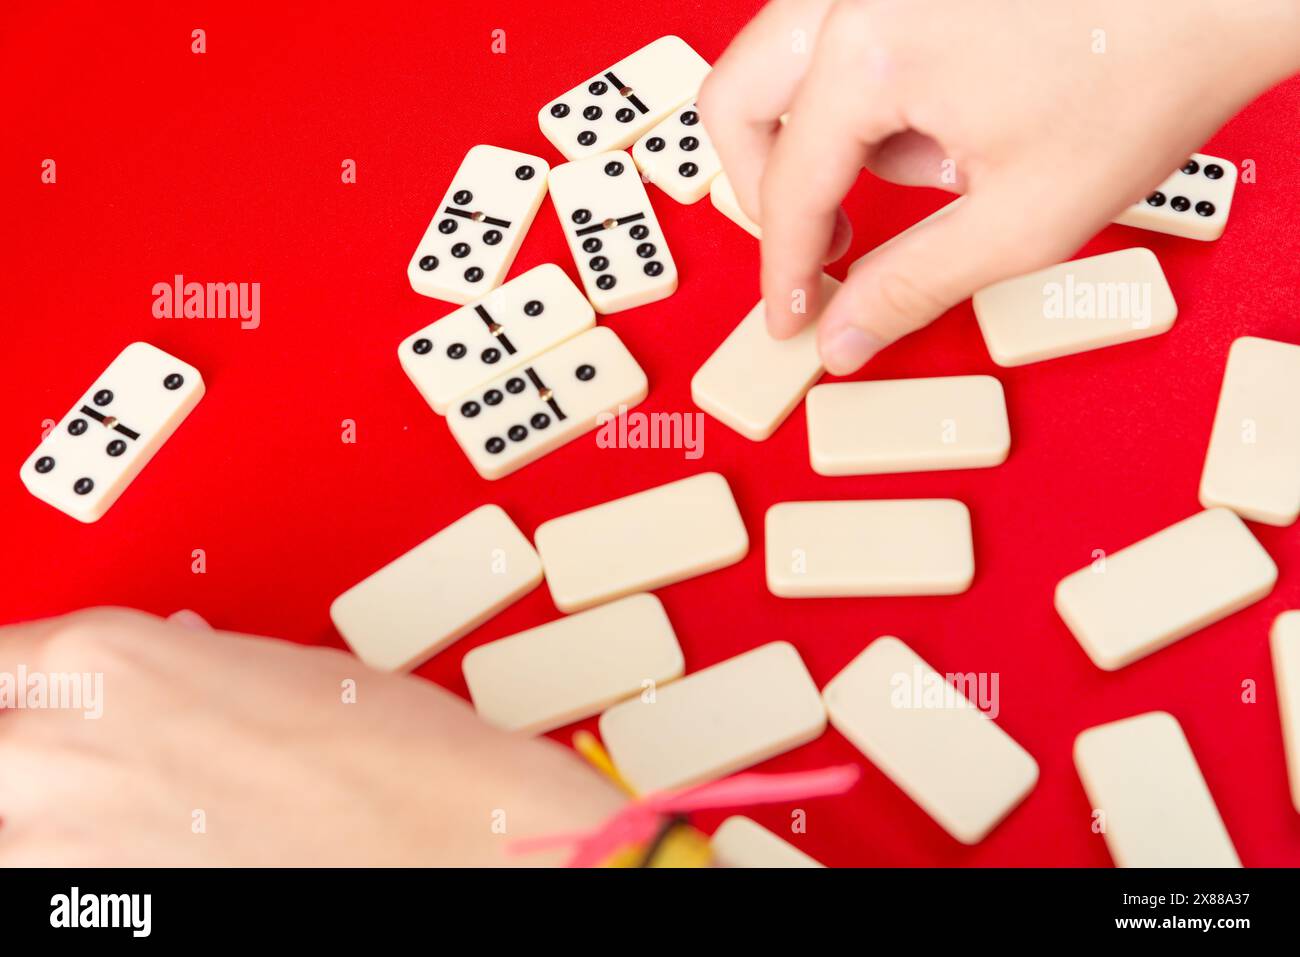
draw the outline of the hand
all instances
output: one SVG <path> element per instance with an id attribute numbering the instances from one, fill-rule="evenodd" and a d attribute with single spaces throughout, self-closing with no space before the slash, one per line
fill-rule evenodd
<path id="1" fill-rule="evenodd" d="M 478 865 L 555 863 L 563 857 L 506 858 L 501 849 L 512 838 L 594 827 L 623 804 L 619 794 L 571 753 L 550 741 L 518 737 L 487 727 L 461 699 L 423 680 L 371 671 L 343 652 L 212 631 L 191 613 L 174 622 L 120 609 L 95 609 L 51 620 L 0 629 L 0 683 L 24 666 L 28 674 L 102 675 L 102 699 L 75 710 L 0 710 L 0 866 L 234 865 Z M 344 703 L 344 681 L 355 680 L 355 703 Z M 497 811 L 504 812 L 505 835 L 492 829 Z"/>
<path id="2" fill-rule="evenodd" d="M 774 0 L 735 39 L 705 83 L 698 104 L 743 209 L 762 228 L 762 288 L 771 334 L 787 338 L 820 312 L 819 345 L 825 366 L 833 374 L 851 374 L 884 346 L 921 327 L 988 284 L 1065 260 L 1113 217 L 1177 169 L 1237 108 L 1300 66 L 1300 1 L 1264 0 L 1235 4 L 1212 0 Z M 865 257 L 829 303 L 818 302 L 820 265 L 841 256 L 846 245 L 839 204 L 864 166 L 883 178 L 902 184 L 942 186 L 968 195 L 960 207 Z M 955 164 L 952 184 L 940 183 L 945 159 Z M 806 311 L 795 312 L 797 290 L 806 294 Z"/>

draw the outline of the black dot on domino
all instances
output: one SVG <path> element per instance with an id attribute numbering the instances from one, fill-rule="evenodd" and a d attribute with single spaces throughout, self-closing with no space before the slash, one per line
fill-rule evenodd
<path id="1" fill-rule="evenodd" d="M 1209 164 L 1204 167 L 1203 173 L 1209 180 L 1217 180 L 1223 177 L 1225 169 L 1217 164 Z"/>
<path id="2" fill-rule="evenodd" d="M 483 242 L 488 245 L 491 246 L 498 244 L 502 238 L 502 233 L 499 231 L 494 229 L 486 232 L 483 236 Z"/>
<path id="3" fill-rule="evenodd" d="M 578 143 L 583 146 L 590 146 L 596 142 L 596 134 L 589 130 L 587 130 L 580 133 L 577 138 Z"/>
<path id="4" fill-rule="evenodd" d="M 123 454 L 126 450 L 127 446 L 125 442 L 121 440 L 114 440 L 106 446 L 106 451 L 109 456 L 117 457 Z"/>
<path id="5" fill-rule="evenodd" d="M 693 110 L 688 110 L 683 113 L 680 118 L 680 122 L 684 125 L 691 126 L 695 125 L 699 122 L 699 117 L 697 112 Z"/>
<path id="6" fill-rule="evenodd" d="M 642 243 L 637 246 L 636 252 L 639 258 L 647 259 L 654 255 L 656 248 L 652 243 Z"/>
<path id="7" fill-rule="evenodd" d="M 467 418 L 472 418 L 478 415 L 481 410 L 481 406 L 476 401 L 470 400 L 462 404 L 460 411 L 462 415 Z"/>
<path id="8" fill-rule="evenodd" d="M 112 402 L 114 396 L 111 390 L 104 389 L 96 392 L 93 397 L 94 404 L 101 407 L 107 405 Z"/>
<path id="9" fill-rule="evenodd" d="M 454 360 L 462 359 L 467 353 L 467 347 L 461 343 L 454 343 L 446 349 L 448 357 Z"/>
<path id="10" fill-rule="evenodd" d="M 589 84 L 588 88 L 588 92 L 597 96 L 602 95 L 607 92 L 608 88 L 607 84 L 603 81 L 597 80 Z"/>
<path id="11" fill-rule="evenodd" d="M 651 260 L 643 267 L 643 271 L 648 275 L 652 277 L 656 277 L 663 273 L 663 267 L 660 262 Z"/>
<path id="12" fill-rule="evenodd" d="M 1215 211 L 1215 207 L 1213 203 L 1206 201 L 1201 201 L 1196 204 L 1195 209 L 1196 213 L 1203 217 L 1210 217 L 1214 215 Z"/>
<path id="13" fill-rule="evenodd" d="M 631 121 L 636 115 L 632 109 L 624 107 L 618 110 L 615 115 L 616 119 L 620 122 L 626 123 Z"/>
<path id="14" fill-rule="evenodd" d="M 690 178 L 695 176 L 698 172 L 698 168 L 697 164 L 690 162 L 684 162 L 678 168 L 679 174 L 685 178 Z"/>
<path id="15" fill-rule="evenodd" d="M 90 478 L 84 477 L 77 480 L 74 484 L 73 489 L 76 494 L 81 495 L 87 494 L 94 489 L 94 482 Z"/>
<path id="16" fill-rule="evenodd" d="M 608 268 L 609 264 L 607 257 L 601 256 L 594 256 L 589 262 L 589 267 L 594 271 L 601 272 Z"/>
<path id="17" fill-rule="evenodd" d="M 504 397 L 502 393 L 496 389 L 492 389 L 485 392 L 483 399 L 484 403 L 490 406 L 495 406 L 501 403 Z"/>
<path id="18" fill-rule="evenodd" d="M 467 190 L 458 190 L 453 196 L 453 202 L 457 205 L 465 206 L 472 202 L 473 194 Z"/>
<path id="19" fill-rule="evenodd" d="M 494 364 L 500 360 L 501 356 L 501 351 L 493 347 L 489 347 L 481 352 L 481 361 L 487 364 Z"/>
<path id="20" fill-rule="evenodd" d="M 561 102 L 553 105 L 550 111 L 551 115 L 556 118 L 562 118 L 568 115 L 571 109 L 565 104 Z"/>
<path id="21" fill-rule="evenodd" d="M 608 291 L 616 284 L 616 279 L 612 274 L 604 273 L 598 277 L 596 284 L 599 289 Z"/>
<path id="22" fill-rule="evenodd" d="M 580 381 L 589 381 L 595 377 L 596 373 L 595 367 L 589 364 L 582 364 L 575 371 L 575 377 Z"/>
<path id="23" fill-rule="evenodd" d="M 639 224 L 632 227 L 630 234 L 631 238 L 638 241 L 646 238 L 650 234 L 647 226 Z"/>
<path id="24" fill-rule="evenodd" d="M 438 258 L 432 255 L 428 255 L 421 258 L 418 264 L 420 269 L 424 271 L 432 271 L 438 266 L 439 262 Z"/>
<path id="25" fill-rule="evenodd" d="M 1198 163 L 1193 159 L 1189 159 L 1182 169 L 1183 174 L 1194 175 L 1199 171 L 1200 167 Z"/>
<path id="26" fill-rule="evenodd" d="M 499 437 L 494 436 L 485 442 L 485 449 L 490 454 L 498 454 L 505 449 L 505 441 Z"/>
<path id="27" fill-rule="evenodd" d="M 454 245 L 451 249 L 451 254 L 457 258 L 464 258 L 471 252 L 469 244 L 462 242 Z"/>
<path id="28" fill-rule="evenodd" d="M 652 137 L 647 141 L 646 146 L 647 149 L 652 152 L 658 152 L 664 149 L 666 142 L 662 137 Z"/>
<path id="29" fill-rule="evenodd" d="M 607 176 L 615 177 L 621 175 L 624 169 L 624 165 L 618 161 L 611 161 L 605 165 L 604 170 Z"/>
<path id="30" fill-rule="evenodd" d="M 535 174 L 535 169 L 529 165 L 522 165 L 515 170 L 516 178 L 523 181 L 530 180 Z"/>
<path id="31" fill-rule="evenodd" d="M 571 218 L 574 223 L 580 225 L 587 223 L 591 218 L 591 212 L 585 208 L 581 208 L 576 210 L 571 214 Z"/>
<path id="32" fill-rule="evenodd" d="M 453 219 L 444 219 L 438 226 L 440 233 L 447 235 L 455 232 L 457 228 L 457 222 Z"/>
<path id="33" fill-rule="evenodd" d="M 172 373 L 164 378 L 163 382 L 164 388 L 170 391 L 174 391 L 182 386 L 184 382 L 183 376 L 178 373 Z"/>
<path id="34" fill-rule="evenodd" d="M 1149 195 L 1146 200 L 1147 204 L 1153 207 L 1159 208 L 1165 204 L 1167 200 L 1164 194 L 1158 191 L 1156 191 Z"/>
<path id="35" fill-rule="evenodd" d="M 594 237 L 590 237 L 585 240 L 582 247 L 585 252 L 590 253 L 598 252 L 602 247 L 602 241 Z"/>
<path id="36" fill-rule="evenodd" d="M 583 114 L 584 118 L 591 122 L 597 120 L 604 114 L 600 107 L 593 105 L 584 109 Z"/>
<path id="37" fill-rule="evenodd" d="M 1170 207 L 1177 212 L 1184 212 L 1191 208 L 1191 202 L 1187 197 L 1179 196 L 1175 196 L 1170 202 Z"/>
<path id="38" fill-rule="evenodd" d="M 414 341 L 412 348 L 416 355 L 424 355 L 429 353 L 432 349 L 432 341 L 426 338 L 421 338 Z"/>
<path id="39" fill-rule="evenodd" d="M 512 394 L 519 394 L 525 390 L 526 384 L 523 378 L 517 377 L 511 377 L 506 384 L 506 391 Z"/>
<path id="40" fill-rule="evenodd" d="M 685 136 L 679 142 L 679 147 L 684 151 L 690 152 L 696 150 L 699 145 L 699 139 L 693 136 Z"/>
<path id="41" fill-rule="evenodd" d="M 549 416 L 544 413 L 537 413 L 530 419 L 530 423 L 535 430 L 542 430 L 548 427 L 551 421 Z"/>
<path id="42" fill-rule="evenodd" d="M 465 271 L 464 276 L 465 280 L 471 283 L 479 282 L 483 277 L 484 274 L 482 269 L 478 267 L 471 267 Z"/>
<path id="43" fill-rule="evenodd" d="M 34 462 L 34 468 L 37 473 L 44 474 L 49 472 L 55 467 L 55 460 L 51 457 L 47 456 L 43 456 Z"/>
<path id="44" fill-rule="evenodd" d="M 512 441 L 519 442 L 526 438 L 528 432 L 527 428 L 521 425 L 515 425 L 510 427 L 507 434 Z"/>
<path id="45" fill-rule="evenodd" d="M 68 432 L 74 436 L 78 436 L 86 432 L 87 427 L 87 423 L 84 419 L 78 418 L 71 421 L 68 426 Z"/>
<path id="46" fill-rule="evenodd" d="M 542 302 L 538 300 L 531 300 L 524 304 L 524 312 L 526 316 L 534 317 L 541 314 L 544 310 L 544 306 Z"/>

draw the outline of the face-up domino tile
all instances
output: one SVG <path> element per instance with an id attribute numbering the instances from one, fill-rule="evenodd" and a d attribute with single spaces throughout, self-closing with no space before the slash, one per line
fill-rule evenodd
<path id="1" fill-rule="evenodd" d="M 1074 757 L 1075 766 L 1094 811 L 1104 814 L 1104 839 L 1117 867 L 1241 867 L 1240 862 L 1187 740 L 1177 720 L 1166 712 L 1150 712 L 1085 730 L 1075 740 Z"/>
<path id="2" fill-rule="evenodd" d="M 669 35 L 658 39 L 583 82 L 541 108 L 537 118 L 542 133 L 567 159 L 574 160 L 607 151 L 624 149 L 680 105 L 693 98 L 711 67 L 679 37 Z"/>
<path id="3" fill-rule="evenodd" d="M 823 865 L 779 836 L 747 817 L 736 815 L 723 820 L 710 839 L 710 845 L 716 866 L 732 868 L 823 868 Z"/>
<path id="4" fill-rule="evenodd" d="M 408 278 L 413 290 L 425 296 L 461 304 L 476 300 L 501 284 L 545 195 L 550 167 L 545 160 L 532 155 L 489 145 L 476 145 L 468 151 L 408 265 Z"/>
<path id="5" fill-rule="evenodd" d="M 954 838 L 965 844 L 977 844 L 1033 789 L 1038 777 L 1038 765 L 1025 749 L 902 641 L 888 635 L 873 642 L 824 687 L 823 696 L 832 725 Z"/>
<path id="6" fill-rule="evenodd" d="M 507 730 L 540 734 L 598 713 L 617 702 L 680 677 L 685 669 L 682 653 L 661 602 L 654 595 L 636 594 L 475 648 L 463 658 L 462 669 L 477 712 L 488 723 Z"/>
<path id="7" fill-rule="evenodd" d="M 1222 507 L 1196 514 L 1126 548 L 1101 557 L 1057 583 L 1055 609 L 1094 663 L 1103 670 L 1114 671 L 1220 620 L 1268 595 L 1277 579 L 1278 567 L 1236 514 Z"/>
<path id="8" fill-rule="evenodd" d="M 726 479 L 716 473 L 703 473 L 549 520 L 537 528 L 534 538 L 545 567 L 553 600 L 562 611 L 573 612 L 639 591 L 653 590 L 730 565 L 742 559 L 748 550 L 748 535 Z"/>
<path id="9" fill-rule="evenodd" d="M 1010 432 L 1002 383 L 990 376 L 955 376 L 947 377 L 832 383 L 814 387 L 808 394 L 806 405 L 808 441 L 813 471 L 828 476 L 895 473 L 990 467 L 1003 463 L 1010 450 Z"/>
<path id="10" fill-rule="evenodd" d="M 766 574 L 769 592 L 780 597 L 797 598 L 905 596 L 958 594 L 968 589 L 974 577 L 974 557 L 969 509 L 961 502 L 949 499 L 781 502 L 768 509 L 765 526 Z"/>
<path id="11" fill-rule="evenodd" d="M 1231 345 L 1200 486 L 1200 502 L 1204 507 L 1227 506 L 1249 520 L 1280 526 L 1292 525 L 1300 514 L 1300 403 L 1300 346 L 1254 337 L 1242 337 Z"/>
<path id="12" fill-rule="evenodd" d="M 499 505 L 484 505 L 465 515 L 340 595 L 330 606 L 330 616 L 341 636 L 366 665 L 384 671 L 408 671 L 472 630 L 536 587 L 542 579 L 542 567 L 532 546 Z"/>
<path id="13" fill-rule="evenodd" d="M 399 362 L 423 397 L 438 414 L 445 414 L 454 400 L 485 381 L 516 368 L 595 324 L 593 307 L 562 270 L 554 264 L 543 264 L 514 278 L 480 300 L 455 311 L 407 337 L 398 348 Z"/>
<path id="14" fill-rule="evenodd" d="M 1144 248 L 1133 248 L 1064 263 L 998 283 L 979 291 L 972 298 L 972 305 L 990 355 L 999 366 L 1011 367 L 1143 339 L 1169 331 L 1177 315 L 1177 305 L 1155 254 Z"/>
<path id="15" fill-rule="evenodd" d="M 710 199 L 716 209 L 755 238 L 761 238 L 761 227 L 744 213 L 726 172 L 720 172 L 710 183 Z"/>
<path id="16" fill-rule="evenodd" d="M 773 642 L 682 678 L 657 690 L 652 703 L 639 697 L 615 705 L 600 716 L 599 729 L 603 742 L 620 774 L 641 794 L 702 783 L 734 773 L 815 739 L 825 729 L 826 717 L 821 698 L 796 649 L 787 642 Z"/>
<path id="17" fill-rule="evenodd" d="M 698 201 L 709 191 L 712 180 L 721 170 L 721 162 L 700 119 L 697 106 L 691 103 L 676 110 L 637 141 L 632 148 L 633 160 L 647 181 L 655 185 L 680 204 L 692 204 Z"/>
<path id="18" fill-rule="evenodd" d="M 101 518 L 203 397 L 205 386 L 199 371 L 192 366 L 145 342 L 129 344 L 49 433 L 19 471 L 21 479 L 33 495 L 78 520 L 89 523 Z"/>
<path id="19" fill-rule="evenodd" d="M 480 475 L 487 479 L 500 479 L 596 427 L 600 418 L 639 404 L 649 391 L 646 375 L 612 329 L 596 327 L 579 334 L 513 371 L 496 377 L 456 399 L 446 415 L 450 431 Z"/>
<path id="20" fill-rule="evenodd" d="M 597 313 L 610 314 L 665 298 L 677 290 L 677 268 L 640 178 L 626 152 L 606 153 L 556 167 L 550 174 L 550 190 L 554 205 L 585 290 Z"/>
<path id="21" fill-rule="evenodd" d="M 1289 772 L 1291 797 L 1296 810 L 1300 813 L 1300 611 L 1288 611 L 1278 616 L 1273 625 L 1270 639 L 1275 682 L 1277 690 L 1287 768 Z"/>
<path id="22" fill-rule="evenodd" d="M 793 337 L 783 340 L 774 339 L 767 333 L 764 302 L 760 300 L 694 375 L 691 382 L 692 399 L 702 410 L 752 441 L 763 441 L 770 437 L 791 413 L 823 371 L 817 345 L 816 323 L 810 323 Z M 833 295 L 840 283 L 827 276 L 822 276 L 823 302 Z"/>
<path id="23" fill-rule="evenodd" d="M 1225 229 L 1238 177 L 1237 167 L 1229 160 L 1197 153 L 1192 155 L 1185 165 L 1169 177 L 1144 199 L 1138 201 L 1114 219 L 1115 223 L 1202 241 L 1217 240 Z"/>

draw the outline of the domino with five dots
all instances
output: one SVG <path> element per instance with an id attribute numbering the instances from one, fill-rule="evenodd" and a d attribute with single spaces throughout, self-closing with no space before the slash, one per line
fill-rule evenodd
<path id="1" fill-rule="evenodd" d="M 1074 764 L 1095 812 L 1103 812 L 1105 843 L 1117 867 L 1238 867 L 1242 866 L 1178 720 L 1166 712 L 1150 712 L 1085 730 L 1075 739 Z"/>
<path id="2" fill-rule="evenodd" d="M 498 480 L 596 427 L 602 417 L 641 403 L 649 390 L 646 375 L 611 328 L 597 326 L 566 341 L 516 369 L 493 378 L 458 398 L 446 415 L 450 431 L 481 477 Z"/>
<path id="3" fill-rule="evenodd" d="M 206 388 L 198 369 L 147 343 L 134 341 L 119 354 L 84 395 L 52 429 L 19 471 L 22 481 L 33 495 L 81 522 L 91 523 L 102 517 L 201 399 Z"/>
<path id="4" fill-rule="evenodd" d="M 608 152 L 561 165 L 551 171 L 549 179 L 552 201 L 587 295 L 598 313 L 610 314 L 666 298 L 677 289 L 678 271 L 640 177 L 626 152 Z"/>
<path id="5" fill-rule="evenodd" d="M 399 362 L 423 397 L 438 414 L 445 414 L 455 399 L 493 377 L 512 370 L 595 324 L 594 312 L 588 300 L 557 265 L 547 263 L 523 273 L 493 291 L 479 301 L 459 309 L 407 337 L 398 348 Z"/>
<path id="6" fill-rule="evenodd" d="M 672 114 L 639 139 L 632 147 L 633 160 L 645 179 L 662 190 L 679 204 L 694 204 L 709 191 L 712 180 L 721 172 L 721 162 L 702 123 L 695 103 L 689 103 Z"/>
<path id="7" fill-rule="evenodd" d="M 576 160 L 602 152 L 625 149 L 677 107 L 694 97 L 710 69 L 709 64 L 678 36 L 668 35 L 656 40 L 575 87 L 541 108 L 537 118 L 542 133 L 568 160 Z"/>
<path id="8" fill-rule="evenodd" d="M 1202 241 L 1217 240 L 1225 230 L 1238 176 L 1237 167 L 1227 159 L 1194 153 L 1182 168 L 1172 174 L 1144 199 L 1135 203 L 1114 219 L 1115 223 Z"/>
<path id="9" fill-rule="evenodd" d="M 645 794 L 707 782 L 737 772 L 815 739 L 825 730 L 826 714 L 821 697 L 795 647 L 780 640 L 766 644 L 659 688 L 652 702 L 637 697 L 613 706 L 599 720 L 600 735 L 614 765 L 639 794 Z"/>
<path id="10" fill-rule="evenodd" d="M 408 265 L 408 279 L 415 293 L 463 305 L 480 298 L 503 282 L 546 192 L 549 164 L 539 157 L 490 145 L 476 145 L 468 151 Z"/>

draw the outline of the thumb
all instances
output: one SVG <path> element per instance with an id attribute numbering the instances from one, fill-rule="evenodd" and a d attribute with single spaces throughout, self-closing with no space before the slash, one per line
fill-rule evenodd
<path id="1" fill-rule="evenodd" d="M 1029 196 L 1018 176 L 963 196 L 854 263 L 841 287 L 823 311 L 819 325 L 819 348 L 826 370 L 834 375 L 850 375 L 892 342 L 923 327 L 986 285 L 1063 261 L 1105 223 L 1091 212 L 1053 195 Z"/>

